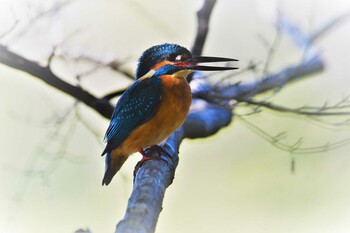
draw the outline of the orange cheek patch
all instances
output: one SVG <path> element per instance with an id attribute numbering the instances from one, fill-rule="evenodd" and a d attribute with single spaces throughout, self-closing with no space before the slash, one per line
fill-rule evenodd
<path id="1" fill-rule="evenodd" d="M 162 67 L 168 64 L 174 64 L 172 62 L 168 61 L 163 61 L 159 63 L 158 63 L 151 68 L 151 69 L 156 70 L 157 70 Z"/>

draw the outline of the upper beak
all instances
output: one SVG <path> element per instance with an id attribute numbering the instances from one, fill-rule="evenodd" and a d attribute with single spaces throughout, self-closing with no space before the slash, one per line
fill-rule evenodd
<path id="1" fill-rule="evenodd" d="M 222 62 L 239 61 L 236 59 L 217 57 L 197 56 L 196 56 L 182 62 L 178 62 L 173 65 L 183 68 L 181 69 L 188 69 L 206 71 L 215 71 L 230 70 L 239 69 L 236 67 L 226 67 L 212 66 L 208 66 L 198 65 L 198 63 L 203 63 L 218 62 Z"/>

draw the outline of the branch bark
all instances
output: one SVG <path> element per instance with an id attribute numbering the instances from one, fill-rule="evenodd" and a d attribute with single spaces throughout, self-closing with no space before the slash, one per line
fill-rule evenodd
<path id="1" fill-rule="evenodd" d="M 172 134 L 162 146 L 171 157 L 171 159 L 167 156 L 161 154 L 162 160 L 151 160 L 146 163 L 135 173 L 133 190 L 129 201 L 124 219 L 119 222 L 117 226 L 116 233 L 145 233 L 154 232 L 158 219 L 160 213 L 162 209 L 162 204 L 166 188 L 172 183 L 174 176 L 175 170 L 179 160 L 178 154 L 178 150 L 181 142 L 184 137 L 183 127 L 180 127 L 176 132 Z M 147 154 L 152 153 L 157 153 L 157 152 L 145 150 Z M 152 156 L 157 156 L 153 154 Z"/>

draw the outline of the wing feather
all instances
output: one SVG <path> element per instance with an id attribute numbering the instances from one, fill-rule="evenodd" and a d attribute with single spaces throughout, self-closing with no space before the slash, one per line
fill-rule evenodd
<path id="1" fill-rule="evenodd" d="M 117 104 L 112 115 L 111 121 L 105 135 L 105 140 L 107 143 L 106 147 L 102 155 L 111 150 L 118 147 L 131 133 L 135 129 L 149 120 L 154 115 L 158 108 L 162 96 L 161 79 L 155 77 L 142 80 L 136 82 L 122 95 Z"/>

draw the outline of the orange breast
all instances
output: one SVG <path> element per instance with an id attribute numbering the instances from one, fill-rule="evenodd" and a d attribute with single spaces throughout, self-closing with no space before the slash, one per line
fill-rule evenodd
<path id="1" fill-rule="evenodd" d="M 175 78 L 169 75 L 165 75 L 161 77 L 162 81 L 162 87 L 163 95 L 158 109 L 154 116 L 147 122 L 136 129 L 131 134 L 122 144 L 118 149 L 126 154 L 134 153 L 139 147 L 143 148 L 160 143 L 164 140 L 182 124 L 188 113 L 191 103 L 191 96 L 192 96 L 190 88 L 187 82 L 184 78 Z"/>

